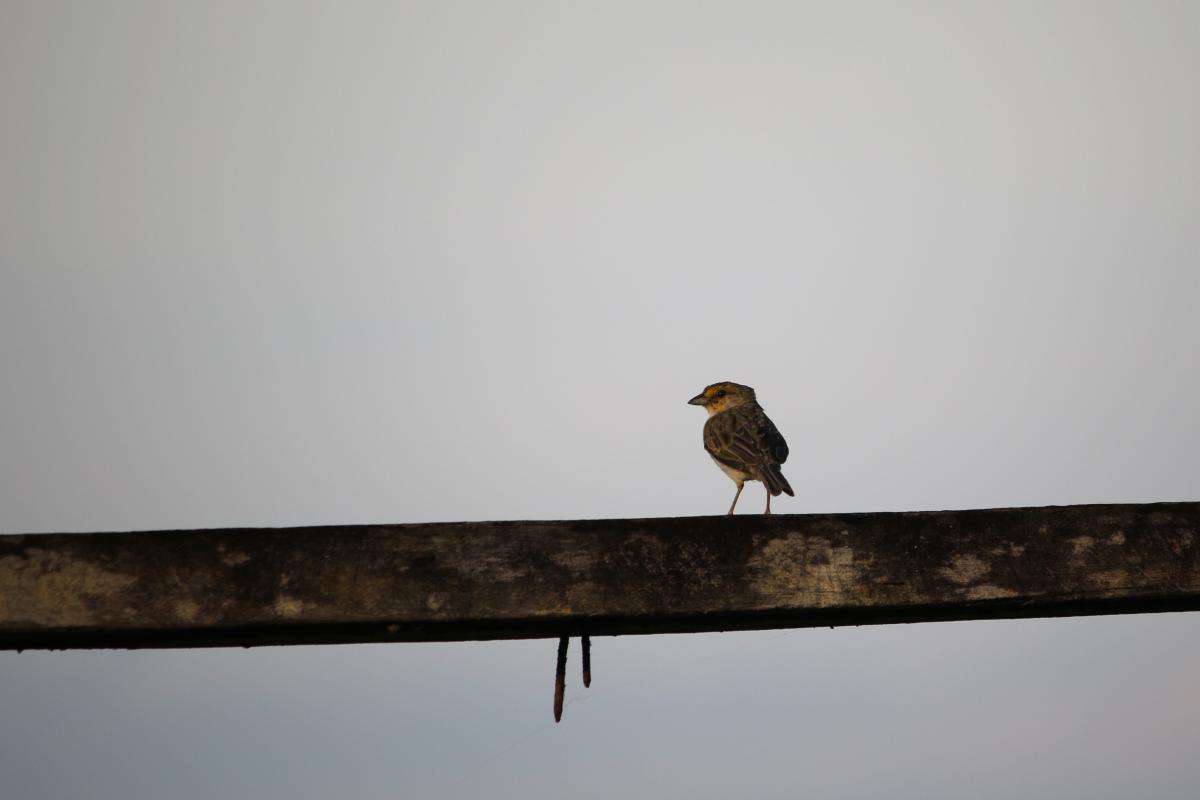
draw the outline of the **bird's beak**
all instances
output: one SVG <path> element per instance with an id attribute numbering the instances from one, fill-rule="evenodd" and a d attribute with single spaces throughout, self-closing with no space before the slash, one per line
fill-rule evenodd
<path id="1" fill-rule="evenodd" d="M 689 404 L 703 406 L 708 404 L 709 398 L 702 393 L 687 401 Z"/>

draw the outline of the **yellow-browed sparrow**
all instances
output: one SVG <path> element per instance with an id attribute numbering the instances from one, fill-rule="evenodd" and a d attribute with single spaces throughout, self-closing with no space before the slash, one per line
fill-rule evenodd
<path id="1" fill-rule="evenodd" d="M 785 493 L 795 495 L 779 466 L 786 461 L 789 451 L 785 440 L 757 402 L 755 392 L 751 387 L 729 382 L 718 382 L 687 402 L 705 407 L 709 415 L 703 430 L 704 447 L 715 462 L 738 486 L 728 513 L 732 515 L 745 481 L 750 480 L 762 481 L 767 491 L 766 514 L 770 514 L 770 497 Z"/>

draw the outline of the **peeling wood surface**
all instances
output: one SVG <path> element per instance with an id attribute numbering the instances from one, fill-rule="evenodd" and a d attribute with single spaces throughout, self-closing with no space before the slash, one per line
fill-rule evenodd
<path id="1" fill-rule="evenodd" d="M 0 536 L 0 649 L 45 648 L 230 646 L 610 635 L 1183 610 L 1200 610 L 1200 502 L 930 512 L 382 525 Z"/>

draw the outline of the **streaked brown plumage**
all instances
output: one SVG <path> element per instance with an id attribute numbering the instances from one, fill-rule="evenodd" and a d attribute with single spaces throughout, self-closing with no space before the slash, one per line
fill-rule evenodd
<path id="1" fill-rule="evenodd" d="M 704 406 L 710 415 L 703 429 L 704 447 L 716 463 L 738 486 L 728 513 L 732 515 L 746 480 L 757 480 L 763 482 L 767 490 L 766 514 L 770 514 L 770 498 L 783 493 L 795 495 L 779 466 L 788 458 L 788 446 L 776 427 L 757 402 L 755 391 L 750 387 L 730 382 L 719 382 L 709 386 L 700 394 L 690 400 L 690 404 Z"/>

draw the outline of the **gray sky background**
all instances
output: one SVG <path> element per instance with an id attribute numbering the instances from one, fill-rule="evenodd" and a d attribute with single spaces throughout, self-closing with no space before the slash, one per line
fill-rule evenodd
<path id="1" fill-rule="evenodd" d="M 792 446 L 786 513 L 1200 499 L 1200 320 L 1200 6 L 1193 3 L 80 3 L 0 2 L 0 531 L 17 532 L 481 519 L 668 516 L 723 513 L 734 488 L 701 451 L 702 413 L 684 401 L 718 378 L 750 383 Z M 595 688 L 583 694 L 573 668 L 564 724 L 550 719 L 553 641 L 181 652 L 0 653 L 0 773 L 10 798 L 398 798 L 684 796 L 696 798 L 1193 798 L 1200 778 L 1200 619 L 1182 615 L 607 639 L 595 642 Z M 762 507 L 757 483 L 742 497 L 745 512 Z"/>

